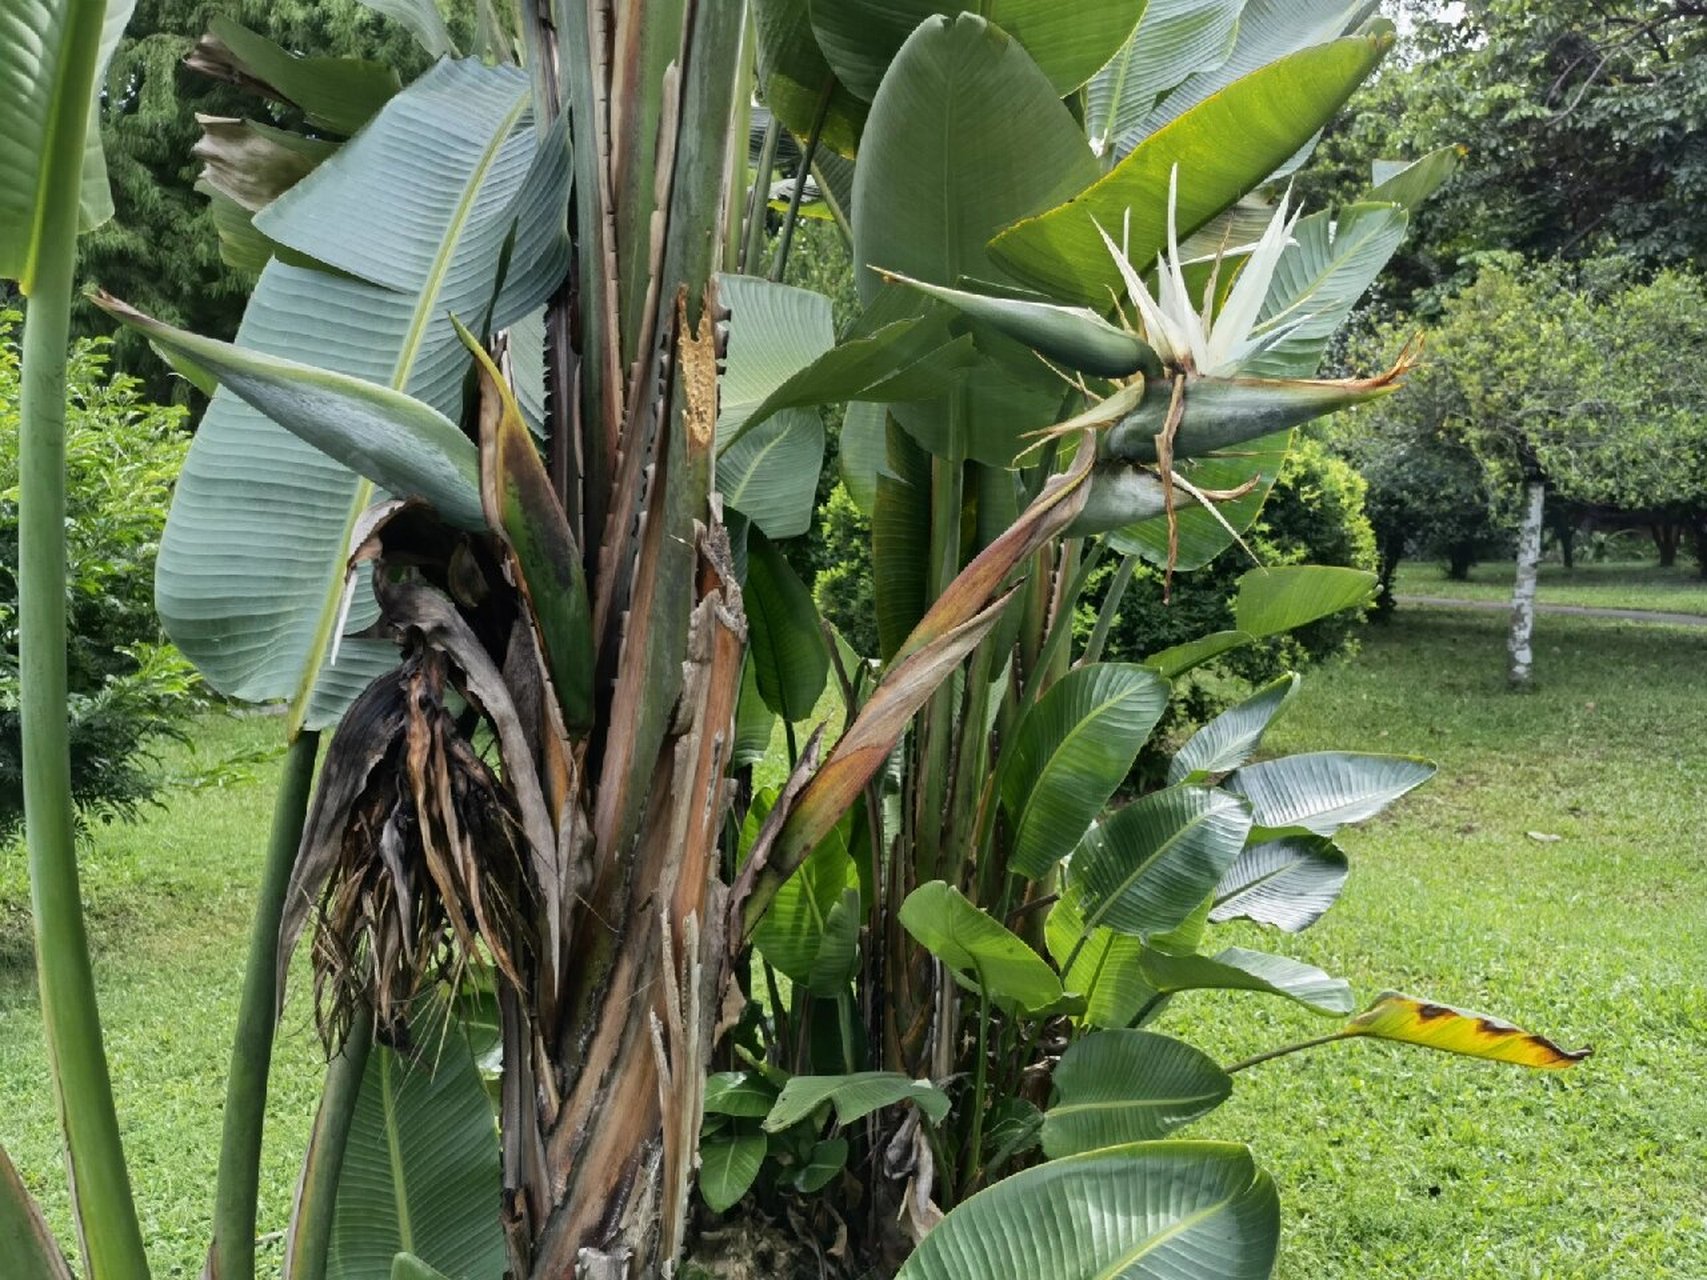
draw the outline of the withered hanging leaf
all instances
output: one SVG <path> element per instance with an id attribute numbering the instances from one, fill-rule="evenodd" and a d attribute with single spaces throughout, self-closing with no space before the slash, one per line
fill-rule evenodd
<path id="1" fill-rule="evenodd" d="M 1366 1036 L 1412 1044 L 1484 1059 L 1508 1062 L 1532 1068 L 1556 1069 L 1569 1067 L 1590 1055 L 1593 1049 L 1566 1050 L 1544 1037 L 1521 1029 L 1496 1018 L 1425 1001 L 1395 992 L 1383 993 L 1370 1008 L 1351 1021 L 1340 1034 L 1347 1036 Z"/>

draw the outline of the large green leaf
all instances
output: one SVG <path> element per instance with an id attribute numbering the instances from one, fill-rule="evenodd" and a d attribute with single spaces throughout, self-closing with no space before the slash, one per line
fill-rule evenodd
<path id="1" fill-rule="evenodd" d="M 1347 857 L 1330 841 L 1320 836 L 1289 836 L 1254 844 L 1243 850 L 1217 886 L 1209 920 L 1218 923 L 1240 918 L 1274 926 L 1288 932 L 1299 932 L 1313 924 L 1337 901 L 1348 874 Z"/>
<path id="2" fill-rule="evenodd" d="M 1086 128 L 1097 154 L 1119 156 L 1130 150 L 1138 131 L 1161 95 L 1194 73 L 1212 70 L 1224 64 L 1232 50 L 1245 0 L 1149 0 L 1137 29 L 1122 48 L 1092 79 L 1086 89 Z"/>
<path id="3" fill-rule="evenodd" d="M 832 995 L 836 990 L 831 959 L 823 955 L 828 945 L 840 945 L 846 926 L 841 908 L 846 892 L 857 889 L 857 873 L 846 847 L 843 828 L 838 827 L 808 855 L 799 868 L 783 883 L 753 934 L 753 941 L 768 962 L 794 982 L 821 994 Z M 769 810 L 769 804 L 754 807 L 760 819 Z M 747 825 L 756 831 L 756 822 L 751 814 Z M 856 905 L 854 915 L 856 932 L 858 914 Z"/>
<path id="4" fill-rule="evenodd" d="M 1159 994 L 1145 979 L 1142 972 L 1143 941 L 1100 926 L 1086 934 L 1077 886 L 1068 884 L 1046 920 L 1045 941 L 1051 955 L 1064 970 L 1061 978 L 1066 989 L 1083 994 L 1086 1004 L 1082 1019 L 1089 1026 L 1118 1028 L 1130 1025 L 1143 1006 Z"/>
<path id="5" fill-rule="evenodd" d="M 947 1096 L 929 1083 L 892 1072 L 872 1071 L 834 1076 L 795 1076 L 789 1079 L 764 1122 L 766 1132 L 778 1133 L 809 1117 L 824 1104 L 834 1105 L 837 1125 L 848 1125 L 879 1109 L 910 1100 L 933 1122 L 940 1122 L 950 1109 Z"/>
<path id="6" fill-rule="evenodd" d="M 1286 329 L 1288 335 L 1246 365 L 1241 372 L 1253 377 L 1314 378 L 1332 338 L 1405 238 L 1409 215 L 1398 204 L 1361 204 L 1345 205 L 1332 216 L 1327 209 L 1298 220 L 1293 229 L 1292 240 L 1283 253 L 1253 334 L 1262 335 Z"/>
<path id="7" fill-rule="evenodd" d="M 1234 602 L 1235 620 L 1238 629 L 1256 637 L 1281 634 L 1367 601 L 1375 590 L 1375 575 L 1366 571 L 1336 566 L 1299 565 L 1253 569 L 1240 577 Z"/>
<path id="8" fill-rule="evenodd" d="M 60 104 L 77 63 L 92 78 L 84 113 L 81 229 L 91 229 L 112 215 L 98 121 L 91 118 L 101 89 L 103 73 L 131 12 L 131 0 L 70 4 L 49 0 L 5 0 L 0 12 L 0 119 L 6 123 L 0 129 L 0 279 L 18 280 L 26 294 L 32 286 L 43 196 L 41 177 L 48 155 L 65 144 L 57 141 L 72 124 L 72 113 Z M 86 59 L 69 56 L 75 50 L 88 52 Z"/>
<path id="9" fill-rule="evenodd" d="M 1252 696 L 1223 712 L 1197 731 L 1170 761 L 1167 777 L 1169 783 L 1202 782 L 1210 775 L 1230 771 L 1247 762 L 1256 751 L 1272 719 L 1289 701 L 1301 683 L 1295 674 L 1287 674 L 1275 680 Z"/>
<path id="10" fill-rule="evenodd" d="M 1189 234 L 1265 180 L 1327 122 L 1374 67 L 1391 42 L 1390 32 L 1344 39 L 1305 50 L 1267 65 L 1202 101 L 1151 135 L 1106 176 L 1069 202 L 1009 227 L 993 240 L 989 250 L 1012 274 L 1057 296 L 1102 306 L 1110 292 L 1123 288 L 1119 272 L 1097 228 L 1126 236 L 1131 261 L 1149 264 L 1166 244 L 1170 173 L 1179 168 L 1177 214 L 1179 234 Z"/>
<path id="11" fill-rule="evenodd" d="M 330 1280 L 388 1280 L 396 1253 L 408 1251 L 454 1280 L 489 1280 L 503 1271 L 507 1254 L 499 1219 L 500 1195 L 499 1142 L 491 1104 L 466 1040 L 458 1027 L 429 1018 L 416 1024 L 414 1056 L 376 1045 L 369 1057 L 352 1120 L 339 1183 L 326 1273 Z"/>
<path id="12" fill-rule="evenodd" d="M 539 144 L 526 122 L 527 79 L 517 70 L 443 61 L 390 103 L 363 134 L 286 194 L 296 207 L 274 230 L 289 237 L 291 248 L 321 262 L 337 258 L 384 281 L 384 285 L 272 262 L 262 274 L 237 337 L 237 346 L 371 381 L 406 393 L 452 419 L 460 417 L 468 356 L 449 321 L 452 314 L 478 320 L 490 305 L 493 279 Z M 328 665 L 343 588 L 348 529 L 376 495 L 374 487 L 223 390 L 204 416 L 176 490 L 157 569 L 157 599 L 169 634 L 217 690 L 248 701 L 288 700 L 310 725 L 334 722 L 349 698 L 395 659 L 389 644 L 346 638 L 335 667 Z M 354 206 L 362 223 L 386 222 L 390 241 L 363 234 L 364 255 L 353 254 L 343 213 Z M 352 631 L 370 623 L 375 607 L 358 594 L 349 624 Z M 433 182 L 390 180 L 400 172 L 434 174 Z M 539 273 L 512 260 L 511 271 L 526 279 Z"/>
<path id="13" fill-rule="evenodd" d="M 885 433 L 887 466 L 876 478 L 872 518 L 873 596 L 882 660 L 889 661 L 925 613 L 930 549 L 930 462 L 928 456 L 894 420 L 887 415 Z"/>
<path id="14" fill-rule="evenodd" d="M 703 1108 L 704 1114 L 756 1118 L 766 1116 L 774 1104 L 778 1091 L 757 1072 L 745 1071 L 714 1072 L 706 1081 Z"/>
<path id="15" fill-rule="evenodd" d="M 1197 71 L 1177 84 L 1135 128 L 1118 139 L 1115 149 L 1120 156 L 1173 120 L 1252 73 L 1287 56 L 1349 34 L 1364 24 L 1377 9 L 1376 0 L 1246 0 L 1241 9 L 1235 40 L 1226 57 Z M 1376 32 L 1392 30 L 1376 26 Z"/>
<path id="16" fill-rule="evenodd" d="M 353 58 L 301 57 L 225 16 L 217 14 L 210 19 L 209 34 L 222 45 L 241 70 L 302 109 L 310 124 L 346 136 L 355 134 L 397 93 L 401 83 L 395 70 L 381 63 Z"/>
<path id="17" fill-rule="evenodd" d="M 837 459 L 840 478 L 850 497 L 858 509 L 870 517 L 875 507 L 877 475 L 885 466 L 885 406 L 867 401 L 854 401 L 847 406 L 837 444 Z"/>
<path id="18" fill-rule="evenodd" d="M 871 267 L 892 271 L 932 284 L 960 287 L 963 276 L 1000 282 L 1007 277 L 985 250 L 987 239 L 1012 221 L 1056 204 L 1094 180 L 1097 170 L 1080 129 L 1045 77 L 1018 44 L 980 18 L 964 13 L 954 19 L 929 18 L 907 39 L 876 97 L 855 175 L 853 221 L 854 254 L 862 296 L 869 306 L 883 288 Z M 1023 346 L 990 333 L 978 334 L 980 361 L 953 413 L 948 400 L 897 408 L 904 425 L 935 454 L 1007 465 L 1021 446 L 1023 433 L 1053 422 L 1065 389 Z"/>
<path id="19" fill-rule="evenodd" d="M 1376 161 L 1374 165 L 1374 186 L 1367 197 L 1370 201 L 1395 203 L 1413 211 L 1453 177 L 1462 155 L 1461 147 L 1447 145 L 1411 162 Z"/>
<path id="20" fill-rule="evenodd" d="M 819 115 L 820 100 L 827 87 L 831 98 L 824 110 L 819 143 L 843 155 L 852 155 L 864 124 L 869 96 L 864 100 L 839 83 L 820 50 L 812 30 L 809 0 L 752 0 L 752 21 L 757 40 L 758 75 L 765 104 L 796 138 L 807 139 Z"/>
<path id="21" fill-rule="evenodd" d="M 741 1200 L 758 1176 L 767 1151 L 768 1140 L 763 1132 L 735 1132 L 716 1135 L 702 1140 L 699 1147 L 700 1167 L 697 1184 L 708 1208 L 714 1213 L 724 1213 Z"/>
<path id="22" fill-rule="evenodd" d="M 1068 6 L 1046 0 L 992 0 L 977 11 L 1020 43 L 1047 77 L 1057 99 L 1084 84 L 1126 42 L 1144 10 L 1143 0 L 1079 0 Z M 928 17 L 956 14 L 961 7 L 928 0 L 812 0 L 811 17 L 820 48 L 842 80 L 852 91 L 870 101 L 878 92 L 885 73 L 905 41 Z"/>
<path id="23" fill-rule="evenodd" d="M 1214 1109 L 1231 1095 L 1232 1079 L 1203 1051 L 1174 1038 L 1142 1030 L 1114 1030 L 1095 1033 L 1073 1043 L 1052 1073 L 1056 1098 L 1045 1113 L 1042 1136 L 1044 1152 L 1052 1158 L 1163 1137 Z"/>
<path id="24" fill-rule="evenodd" d="M 1159 651 L 1144 658 L 1142 663 L 1167 679 L 1172 680 L 1224 654 L 1254 642 L 1255 637 L 1240 631 L 1220 631 Z"/>
<path id="25" fill-rule="evenodd" d="M 366 7 L 393 19 L 408 29 L 425 51 L 432 57 L 448 56 L 455 57 L 458 53 L 442 15 L 435 0 L 360 0 Z"/>
<path id="26" fill-rule="evenodd" d="M 485 529 L 480 496 L 479 449 L 456 425 L 432 406 L 372 381 L 188 333 L 148 317 L 102 294 L 95 299 L 107 312 L 140 332 L 177 362 L 190 363 L 306 443 L 398 498 L 419 498 L 433 505 L 447 522 L 465 529 Z"/>
<path id="27" fill-rule="evenodd" d="M 720 378 L 718 486 L 729 506 L 745 514 L 770 538 L 802 535 L 810 528 L 825 440 L 822 417 L 816 408 L 787 408 L 758 420 L 752 430 L 743 429 L 758 407 L 780 387 L 832 347 L 834 336 L 829 300 L 814 292 L 741 276 L 719 277 L 719 297 L 730 310 L 725 372 Z"/>
<path id="28" fill-rule="evenodd" d="M 794 724 L 810 717 L 826 685 L 830 658 L 811 593 L 776 546 L 756 530 L 749 538 L 748 567 L 744 597 L 758 689 L 769 708 Z"/>
<path id="29" fill-rule="evenodd" d="M 1237 798 L 1222 791 L 1177 785 L 1145 796 L 1115 813 L 1088 838 L 1072 859 L 1072 875 L 1081 892 L 1086 925 L 1090 928 L 1103 924 L 1129 935 L 1148 936 L 1176 928 L 1199 908 L 1244 845 L 1251 821 L 1249 808 Z"/>
<path id="30" fill-rule="evenodd" d="M 1286 997 L 1316 1012 L 1346 1014 L 1355 1007 L 1351 988 L 1346 981 L 1333 978 L 1317 967 L 1276 955 L 1232 946 L 1212 957 L 1197 955 L 1177 955 L 1151 948 L 1144 955 L 1144 976 L 1158 991 L 1169 993 L 1197 989 L 1225 989 L 1257 991 Z"/>
<path id="31" fill-rule="evenodd" d="M 1434 775 L 1436 767 L 1431 762 L 1404 756 L 1326 752 L 1292 755 L 1241 767 L 1226 780 L 1225 788 L 1248 799 L 1253 824 L 1275 833 L 1304 832 L 1330 837 L 1342 826 L 1368 819 Z"/>
<path id="32" fill-rule="evenodd" d="M 968 900 L 959 890 L 940 880 L 917 887 L 901 905 L 900 923 L 927 950 L 990 997 L 1013 1002 L 1029 1013 L 1053 1007 L 1063 997 L 1061 982 L 1047 962 L 1023 940 Z"/>
<path id="33" fill-rule="evenodd" d="M 1247 1147 L 1235 1144 L 1171 1140 L 1114 1147 L 1052 1161 L 1005 1178 L 956 1207 L 929 1233 L 902 1268 L 895 1280 L 968 1280 L 1019 1276 L 1032 1280 L 1268 1280 L 1279 1243 L 1279 1201 L 1272 1179 L 1257 1168 Z"/>
<path id="34" fill-rule="evenodd" d="M 1170 693 L 1168 684 L 1148 668 L 1128 663 L 1100 663 L 1071 670 L 1028 709 L 1014 734 L 1013 744 L 1001 767 L 1000 794 L 1014 827 L 1009 862 L 1011 870 L 1034 878 L 1044 874 L 1073 848 L 1125 778 L 1167 704 Z"/>

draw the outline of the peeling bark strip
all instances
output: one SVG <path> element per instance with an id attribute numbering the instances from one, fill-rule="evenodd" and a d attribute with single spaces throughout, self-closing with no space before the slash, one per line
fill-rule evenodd
<path id="1" fill-rule="evenodd" d="M 1524 489 L 1524 508 L 1520 526 L 1516 560 L 1516 569 L 1508 650 L 1510 656 L 1509 679 L 1512 686 L 1525 687 L 1531 679 L 1533 662 L 1532 644 L 1545 499 L 1545 483 L 1532 478 L 1526 481 Z"/>

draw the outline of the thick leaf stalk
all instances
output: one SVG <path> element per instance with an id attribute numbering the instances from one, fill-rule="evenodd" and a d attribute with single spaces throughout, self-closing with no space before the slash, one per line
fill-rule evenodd
<path id="1" fill-rule="evenodd" d="M 42 1011 L 84 1256 L 93 1280 L 126 1280 L 148 1273 L 112 1096 L 84 923 L 75 848 L 67 726 L 65 494 L 65 374 L 85 140 L 105 10 L 100 0 L 70 0 L 64 7 L 65 36 L 58 64 L 44 69 L 59 86 L 41 160 L 38 213 L 26 272 L 31 284 L 23 338 L 19 512 L 20 670 L 26 830 Z"/>

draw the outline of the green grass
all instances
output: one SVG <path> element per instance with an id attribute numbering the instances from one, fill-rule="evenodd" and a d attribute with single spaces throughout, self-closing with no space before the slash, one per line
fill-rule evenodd
<path id="1" fill-rule="evenodd" d="M 1707 615 L 1707 579 L 1702 578 L 1693 560 L 1681 556 L 1679 564 L 1666 570 L 1653 563 L 1619 564 L 1581 564 L 1569 572 L 1559 564 L 1545 563 L 1540 567 L 1538 600 L 1548 603 L 1661 611 Z M 1401 562 L 1394 587 L 1397 594 L 1506 602 L 1510 600 L 1514 570 L 1510 563 L 1479 564 L 1472 569 L 1468 582 L 1448 579 L 1442 565 L 1424 562 Z"/>
<path id="2" fill-rule="evenodd" d="M 1439 777 L 1380 820 L 1343 837 L 1354 867 L 1343 901 L 1312 931 L 1293 937 L 1241 926 L 1221 940 L 1284 952 L 1350 979 L 1364 1001 L 1388 987 L 1500 1015 L 1596 1055 L 1570 1072 L 1540 1073 L 1376 1042 L 1350 1041 L 1257 1067 L 1238 1077 L 1233 1101 L 1190 1132 L 1250 1140 L 1282 1186 L 1286 1228 L 1281 1276 L 1288 1280 L 1540 1278 L 1609 1280 L 1707 1277 L 1707 1092 L 1700 1088 L 1699 1054 L 1707 1038 L 1707 835 L 1707 637 L 1682 629 L 1548 617 L 1537 634 L 1538 693 L 1504 692 L 1502 618 L 1414 611 L 1389 628 L 1371 628 L 1357 661 L 1312 675 L 1265 745 L 1274 752 L 1335 748 L 1424 754 L 1440 762 Z M 1160 1022 L 1229 1061 L 1323 1031 L 1323 1019 L 1260 997 L 1205 993 L 1175 1004 Z M 1530 830 L 1563 838 L 1538 843 Z"/>
<path id="3" fill-rule="evenodd" d="M 1268 743 L 1276 751 L 1335 748 L 1423 753 L 1441 762 L 1441 776 L 1381 820 L 1344 837 L 1355 868 L 1342 904 L 1315 929 L 1296 938 L 1235 926 L 1219 940 L 1286 952 L 1351 979 L 1364 999 L 1389 986 L 1502 1015 L 1597 1054 L 1570 1073 L 1536 1073 L 1392 1045 L 1353 1041 L 1264 1065 L 1240 1076 L 1232 1102 L 1187 1133 L 1250 1140 L 1280 1185 L 1286 1209 L 1282 1280 L 1699 1279 L 1707 1274 L 1707 1096 L 1698 1086 L 1698 1056 L 1707 1039 L 1707 835 L 1707 633 L 1566 618 L 1544 619 L 1537 640 L 1538 693 L 1506 694 L 1500 617 L 1416 610 L 1368 631 L 1358 660 L 1312 675 Z M 258 780 L 180 795 L 136 826 L 96 831 L 85 855 L 85 885 L 120 1106 L 156 1277 L 198 1275 L 210 1204 L 225 1062 L 253 892 L 270 809 L 272 766 Z M 0 854 L 0 1135 L 64 1232 L 66 1203 L 31 971 L 21 853 Z M 260 1229 L 282 1229 L 322 1070 L 302 981 L 297 981 L 276 1060 Z M 1160 1022 L 1228 1061 L 1324 1030 L 1323 1020 L 1261 996 L 1205 993 L 1178 1000 Z M 199 764 L 276 741 L 277 721 L 209 719 L 197 727 Z"/>
<path id="4" fill-rule="evenodd" d="M 138 824 L 95 828 L 81 855 L 82 883 L 116 1100 L 153 1273 L 157 1279 L 199 1276 L 208 1236 L 226 1070 L 251 913 L 270 817 L 276 761 L 253 766 L 250 779 L 173 795 L 167 808 L 147 810 Z M 66 1246 L 74 1241 L 36 994 L 23 850 L 0 847 L 0 1137 Z M 277 1233 L 288 1221 L 297 1168 L 317 1099 L 324 1065 L 300 975 L 277 1046 L 261 1187 L 260 1231 Z M 164 751 L 163 768 L 189 774 L 280 742 L 282 720 L 209 716 L 192 726 L 194 746 Z M 281 1255 L 276 1239 L 261 1252 L 261 1265 L 276 1274 Z"/>

